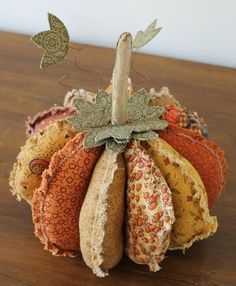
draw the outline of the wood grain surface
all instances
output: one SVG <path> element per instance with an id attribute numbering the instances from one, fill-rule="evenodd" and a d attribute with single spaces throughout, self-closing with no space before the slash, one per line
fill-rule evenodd
<path id="1" fill-rule="evenodd" d="M 62 104 L 63 98 L 67 90 L 72 88 L 59 85 L 56 80 L 66 71 L 66 61 L 46 70 L 39 70 L 39 63 L 43 52 L 32 44 L 29 37 L 10 33 L 0 32 L 0 124 L 1 128 L 0 141 L 0 286 L 55 286 L 100 285 L 105 286 L 112 285 L 121 286 L 162 285 L 166 286 L 179 285 L 187 285 L 232 286 L 236 285 L 236 151 L 236 70 L 208 65 L 148 55 L 139 54 L 135 56 L 135 68 L 150 77 L 149 81 L 137 84 L 146 88 L 154 87 L 158 90 L 163 86 L 168 86 L 173 95 L 191 110 L 197 110 L 205 119 L 208 125 L 211 138 L 225 150 L 227 159 L 230 166 L 226 190 L 221 196 L 218 202 L 211 210 L 212 214 L 217 215 L 219 223 L 219 228 L 217 233 L 209 239 L 195 243 L 184 255 L 181 251 L 168 252 L 165 261 L 161 264 L 162 270 L 157 273 L 150 273 L 145 266 L 135 265 L 125 256 L 118 266 L 110 272 L 110 276 L 102 279 L 96 278 L 86 266 L 81 257 L 75 258 L 54 257 L 44 250 L 38 239 L 34 235 L 30 206 L 22 200 L 19 204 L 9 191 L 8 176 L 16 156 L 26 139 L 24 122 L 28 115 L 33 115 L 42 110 L 47 109 L 55 103 Z M 99 87 L 106 87 L 111 77 L 114 64 L 114 50 L 89 46 L 84 48 L 77 55 L 78 62 L 81 67 L 91 71 L 82 71 L 74 68 L 73 59 L 75 55 L 72 50 L 70 74 L 65 81 L 66 84 L 94 91 Z M 136 83 L 144 79 L 139 75 L 130 73 Z M 102 70 L 102 79 L 94 70 Z"/>

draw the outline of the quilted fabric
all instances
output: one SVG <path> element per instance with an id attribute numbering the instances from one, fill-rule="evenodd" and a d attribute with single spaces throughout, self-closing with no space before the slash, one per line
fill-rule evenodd
<path id="1" fill-rule="evenodd" d="M 127 183 L 127 204 L 126 227 L 126 252 L 130 259 L 139 264 L 147 264 L 151 271 L 157 271 L 160 269 L 159 264 L 164 258 L 165 253 L 169 245 L 170 239 L 171 228 L 174 221 L 174 214 L 170 190 L 160 171 L 143 147 L 141 147 L 137 141 L 133 141 L 126 149 L 125 154 L 128 178 Z"/>
<path id="2" fill-rule="evenodd" d="M 32 202 L 33 220 L 35 224 L 35 233 L 45 245 L 45 249 L 50 251 L 55 255 L 74 255 L 75 251 L 79 249 L 79 234 L 78 221 L 81 207 L 84 199 L 94 166 L 101 153 L 101 148 L 85 149 L 82 146 L 84 134 L 78 133 L 75 137 L 66 144 L 63 149 L 54 154 L 52 158 L 48 169 L 43 173 L 41 186 L 35 191 Z"/>
<path id="3" fill-rule="evenodd" d="M 34 135 L 26 140 L 26 144 L 22 147 L 20 152 L 17 157 L 17 162 L 14 164 L 13 169 L 10 175 L 10 186 L 11 186 L 13 195 L 16 195 L 18 200 L 25 199 L 29 203 L 31 203 L 32 198 L 34 190 L 40 186 L 41 180 L 41 175 L 48 166 L 52 156 L 55 152 L 59 150 L 65 145 L 67 141 L 74 137 L 75 133 L 70 125 L 65 121 L 59 121 L 54 123 L 47 126 L 42 132 L 38 132 Z"/>
<path id="4" fill-rule="evenodd" d="M 171 236 L 170 249 L 185 249 L 191 246 L 193 242 L 197 241 L 197 240 L 206 238 L 217 230 L 217 222 L 216 217 L 210 216 L 208 206 L 207 195 L 202 181 L 194 166 L 162 139 L 159 138 L 155 140 L 149 141 L 145 145 L 149 153 L 163 174 L 168 185 L 171 190 L 176 219 L 172 231 Z"/>
<path id="5" fill-rule="evenodd" d="M 196 134 L 192 131 L 181 128 L 170 123 L 166 130 L 158 132 L 160 137 L 164 139 L 167 142 L 193 165 L 200 175 L 206 189 L 207 194 L 208 198 L 209 207 L 211 207 L 218 198 L 220 194 L 224 189 L 225 185 L 227 164 L 223 152 L 216 144 L 211 141 L 207 140 L 201 136 Z"/>

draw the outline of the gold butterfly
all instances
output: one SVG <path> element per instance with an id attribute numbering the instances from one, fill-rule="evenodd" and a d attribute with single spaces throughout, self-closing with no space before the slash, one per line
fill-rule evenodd
<path id="1" fill-rule="evenodd" d="M 161 31 L 162 27 L 156 27 L 157 23 L 157 19 L 156 19 L 145 29 L 147 30 L 142 31 L 138 31 L 133 41 L 133 49 L 136 50 L 137 50 L 144 46 L 149 42 Z"/>
<path id="2" fill-rule="evenodd" d="M 40 67 L 45 68 L 55 64 L 64 59 L 68 53 L 69 49 L 69 35 L 67 30 L 65 26 L 62 21 L 52 14 L 48 13 L 48 18 L 50 30 L 45 31 L 35 34 L 31 39 L 37 46 L 45 50 L 44 54 L 41 60 Z"/>

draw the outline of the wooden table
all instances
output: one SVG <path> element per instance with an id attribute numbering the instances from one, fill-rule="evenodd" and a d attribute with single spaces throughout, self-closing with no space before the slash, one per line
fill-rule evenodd
<path id="1" fill-rule="evenodd" d="M 167 257 L 161 265 L 163 269 L 157 273 L 148 272 L 146 267 L 134 264 L 125 256 L 116 268 L 111 271 L 109 277 L 102 279 L 95 277 L 80 257 L 75 259 L 54 257 L 44 250 L 38 239 L 34 235 L 30 206 L 24 202 L 18 203 L 9 191 L 8 176 L 16 156 L 26 139 L 24 123 L 27 116 L 48 108 L 55 103 L 61 104 L 68 87 L 58 85 L 57 80 L 66 70 L 65 62 L 47 70 L 39 70 L 39 63 L 42 52 L 31 43 L 28 36 L 24 36 L 8 33 L 0 32 L 0 124 L 1 128 L 0 141 L 0 184 L 1 188 L 0 197 L 0 286 L 27 286 L 35 285 L 40 286 L 105 285 L 127 285 L 131 286 L 148 285 L 206 285 L 217 286 L 224 285 L 231 286 L 236 285 L 236 193 L 236 127 L 236 70 L 208 65 L 147 55 L 136 55 L 135 60 L 135 68 L 151 78 L 142 84 L 146 88 L 154 87 L 158 90 L 163 86 L 168 86 L 177 99 L 183 103 L 191 110 L 196 110 L 206 119 L 211 136 L 225 151 L 230 166 L 226 192 L 221 197 L 217 204 L 211 209 L 211 213 L 217 215 L 219 222 L 218 232 L 212 238 L 196 243 L 183 256 L 182 251 L 168 252 Z M 71 78 L 66 79 L 66 83 L 75 87 L 80 87 L 90 90 L 96 90 L 98 85 L 103 88 L 109 83 L 114 63 L 114 50 L 89 46 L 83 49 L 77 57 L 81 67 L 88 69 L 100 69 L 103 73 L 102 81 L 94 72 L 84 72 L 71 68 L 70 72 Z M 143 79 L 137 74 L 133 76 L 135 83 Z"/>

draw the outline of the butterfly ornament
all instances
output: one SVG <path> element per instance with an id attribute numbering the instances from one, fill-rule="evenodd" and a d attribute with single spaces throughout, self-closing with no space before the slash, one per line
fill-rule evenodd
<path id="1" fill-rule="evenodd" d="M 43 69 L 53 65 L 63 60 L 67 55 L 69 51 L 69 35 L 67 30 L 65 26 L 62 21 L 52 14 L 48 13 L 48 18 L 50 30 L 45 31 L 35 34 L 31 39 L 37 46 L 41 48 L 45 51 L 40 63 L 40 67 Z"/>
<path id="2" fill-rule="evenodd" d="M 63 22 L 58 18 L 52 14 L 48 13 L 48 18 L 50 30 L 40 32 L 34 35 L 31 39 L 37 46 L 41 48 L 45 51 L 40 63 L 40 68 L 46 68 L 55 64 L 63 60 L 67 55 L 69 51 L 70 43 L 69 34 Z M 154 20 L 146 29 L 145 31 L 138 31 L 134 38 L 132 47 L 134 51 L 136 51 L 147 44 L 150 41 L 161 31 L 161 27 L 156 27 L 157 21 L 158 20 Z"/>

